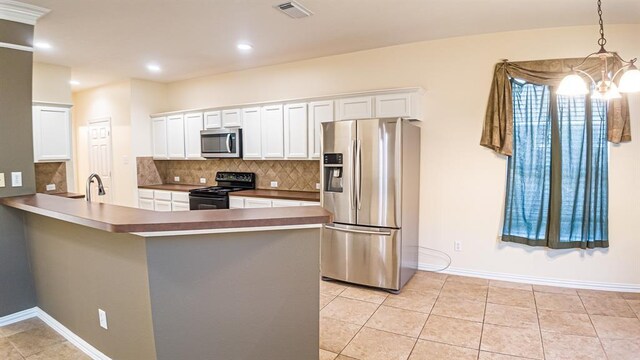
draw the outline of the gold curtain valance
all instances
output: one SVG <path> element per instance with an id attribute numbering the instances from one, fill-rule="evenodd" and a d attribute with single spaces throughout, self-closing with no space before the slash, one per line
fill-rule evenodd
<path id="1" fill-rule="evenodd" d="M 571 70 L 571 65 L 578 65 L 583 59 L 557 59 L 549 60 L 514 62 L 505 61 L 496 64 L 480 144 L 493 150 L 497 153 L 510 156 L 513 149 L 513 115 L 512 92 L 510 78 L 517 78 L 536 84 L 557 87 L 561 81 Z M 631 142 L 630 119 L 627 97 L 623 93 L 622 98 L 609 101 L 607 120 L 608 141 L 614 143 Z M 601 76 L 601 63 L 599 59 L 593 58 L 586 61 L 580 68 L 598 81 Z M 614 73 L 623 66 L 619 59 L 611 59 L 608 70 Z"/>

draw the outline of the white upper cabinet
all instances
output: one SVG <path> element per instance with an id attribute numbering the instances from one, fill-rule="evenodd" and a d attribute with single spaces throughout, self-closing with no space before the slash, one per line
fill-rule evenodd
<path id="1" fill-rule="evenodd" d="M 251 108 L 246 108 L 242 109 L 242 116 L 244 124 L 243 130 L 243 159 L 262 159 L 262 152 L 261 109 L 260 107 L 253 107 Z"/>
<path id="2" fill-rule="evenodd" d="M 196 113 L 189 113 L 185 114 L 184 119 L 185 148 L 185 157 L 188 159 L 201 159 L 201 140 L 200 133 L 203 129 L 203 113 L 198 112 Z"/>
<path id="3" fill-rule="evenodd" d="M 152 118 L 152 126 L 153 148 L 153 158 L 160 159 L 168 159 L 167 142 L 167 121 L 166 117 L 158 117 L 156 118 Z"/>
<path id="4" fill-rule="evenodd" d="M 321 124 L 325 122 L 330 122 L 334 121 L 334 100 L 329 100 L 327 101 L 322 101 L 310 102 L 308 106 L 309 108 L 308 112 L 309 116 L 309 132 L 308 136 L 309 146 L 309 154 L 312 159 L 320 159 L 321 145 L 322 140 L 321 133 Z"/>
<path id="5" fill-rule="evenodd" d="M 355 97 L 340 99 L 337 100 L 338 111 L 337 120 L 358 119 L 365 119 L 373 117 L 373 96 L 365 96 L 363 97 Z"/>
<path id="6" fill-rule="evenodd" d="M 289 159 L 304 159 L 308 158 L 308 124 L 307 103 L 298 103 L 296 104 L 287 104 L 284 108 L 284 125 L 285 157 Z"/>
<path id="7" fill-rule="evenodd" d="M 208 111 L 204 113 L 204 128 L 207 129 L 218 129 L 222 127 L 222 115 L 220 110 L 216 110 L 214 111 Z"/>
<path id="8" fill-rule="evenodd" d="M 227 109 L 222 111 L 222 126 L 226 128 L 237 127 L 242 127 L 242 122 L 241 109 Z"/>
<path id="9" fill-rule="evenodd" d="M 168 133 L 167 142 L 168 158 L 173 159 L 185 159 L 185 144 L 184 121 L 184 117 L 181 113 L 180 115 L 172 115 L 167 117 L 167 135 Z"/>
<path id="10" fill-rule="evenodd" d="M 71 121 L 69 108 L 63 107 L 33 106 L 33 129 L 34 151 L 34 159 L 36 162 L 45 161 L 66 161 L 71 159 Z"/>
<path id="11" fill-rule="evenodd" d="M 401 117 L 410 118 L 415 116 L 413 105 L 413 96 L 409 93 L 400 93 L 398 94 L 393 94 L 379 95 L 375 97 L 375 116 L 380 118 L 389 117 Z"/>
<path id="12" fill-rule="evenodd" d="M 244 108 L 222 108 L 180 113 L 175 112 L 155 115 L 152 119 L 153 137 L 153 156 L 157 159 L 201 159 L 200 131 L 204 129 L 242 128 L 242 142 L 243 158 L 249 160 L 292 159 L 320 159 L 322 141 L 321 124 L 325 122 L 373 118 L 400 117 L 423 121 L 424 117 L 424 89 L 416 87 L 410 88 L 389 89 L 346 94 L 309 101 L 314 99 L 302 99 L 290 104 L 278 103 L 267 103 L 248 105 Z M 60 146 L 62 150 L 55 150 L 55 155 L 38 159 L 38 151 L 36 147 L 36 161 L 57 160 L 64 152 L 63 146 L 53 141 L 52 146 Z M 63 126 L 36 133 L 34 128 L 34 147 L 39 143 L 36 136 L 44 136 L 57 130 L 62 131 Z M 62 139 L 69 144 L 68 158 L 70 158 L 70 136 L 56 135 L 54 139 Z M 46 115 L 52 118 L 63 115 L 54 113 Z M 34 125 L 38 116 L 34 109 Z M 68 111 L 63 108 L 55 111 Z"/>
<path id="13" fill-rule="evenodd" d="M 283 105 L 270 105 L 262 107 L 261 121 L 262 123 L 262 157 L 266 159 L 284 159 L 284 133 L 283 110 Z"/>

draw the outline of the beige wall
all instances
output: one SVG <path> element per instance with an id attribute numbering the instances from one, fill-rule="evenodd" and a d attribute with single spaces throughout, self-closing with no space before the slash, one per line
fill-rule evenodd
<path id="1" fill-rule="evenodd" d="M 132 206 L 136 204 L 130 196 L 131 189 L 135 187 L 135 171 L 130 170 L 135 168 L 135 158 L 132 154 L 130 112 L 131 106 L 130 102 L 131 94 L 130 80 L 79 92 L 73 94 L 73 127 L 75 136 L 74 151 L 75 164 L 77 165 L 77 180 L 79 185 L 84 185 L 86 179 L 90 174 L 90 169 L 87 131 L 89 123 L 94 120 L 105 118 L 111 118 L 112 158 L 112 202 L 119 205 Z"/>
<path id="2" fill-rule="evenodd" d="M 597 28 L 590 26 L 512 32 L 430 41 L 322 58 L 193 79 L 169 84 L 168 89 L 169 110 L 176 110 L 396 87 L 421 86 L 426 89 L 425 119 L 422 128 L 421 207 L 421 245 L 445 251 L 453 257 L 452 269 L 462 271 L 467 270 L 486 275 L 502 273 L 518 277 L 540 277 L 573 281 L 640 285 L 640 272 L 636 271 L 640 244 L 640 226 L 639 217 L 640 188 L 640 94 L 630 96 L 634 142 L 620 146 L 612 146 L 610 157 L 610 249 L 591 251 L 552 251 L 511 244 L 501 244 L 497 241 L 502 214 L 505 183 L 506 159 L 478 146 L 494 63 L 501 59 L 526 60 L 583 56 L 596 49 Z M 609 25 L 607 31 L 609 46 L 627 57 L 640 55 L 639 25 Z M 440 262 L 422 253 L 420 262 L 425 265 Z M 462 241 L 462 252 L 453 252 L 453 241 Z"/>
<path id="3" fill-rule="evenodd" d="M 145 239 L 131 234 L 115 234 L 38 215 L 26 213 L 24 228 L 29 246 L 31 265 L 39 307 L 48 314 L 112 359 L 135 360 L 156 358 L 151 308 Z M 107 313 L 108 331 L 99 326 L 98 308 Z"/>
<path id="4" fill-rule="evenodd" d="M 136 156 L 151 156 L 151 127 L 148 114 L 164 111 L 166 104 L 166 85 L 149 81 L 132 79 L 125 81 L 106 85 L 74 93 L 73 98 L 74 143 L 74 151 L 77 168 L 76 177 L 79 185 L 84 185 L 85 180 L 90 173 L 89 168 L 87 128 L 90 121 L 103 118 L 110 118 L 112 130 L 112 202 L 119 205 L 130 206 L 137 206 L 137 189 Z"/>
<path id="5" fill-rule="evenodd" d="M 72 97 L 71 86 L 69 82 L 71 79 L 71 69 L 68 67 L 42 63 L 33 63 L 33 102 L 41 102 L 65 104 L 72 104 Z"/>

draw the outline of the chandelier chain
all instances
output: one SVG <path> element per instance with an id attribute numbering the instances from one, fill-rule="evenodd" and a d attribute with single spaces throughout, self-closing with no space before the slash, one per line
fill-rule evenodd
<path id="1" fill-rule="evenodd" d="M 598 13 L 599 19 L 599 23 L 600 31 L 599 29 L 600 35 L 600 40 L 599 38 L 598 43 L 602 48 L 607 42 L 604 32 L 604 28 L 602 16 L 601 1 L 602 0 L 598 0 L 597 3 Z"/>

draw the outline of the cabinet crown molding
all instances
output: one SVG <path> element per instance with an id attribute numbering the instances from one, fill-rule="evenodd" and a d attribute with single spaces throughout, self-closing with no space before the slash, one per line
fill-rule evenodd
<path id="1" fill-rule="evenodd" d="M 32 25 L 35 25 L 38 19 L 49 12 L 51 10 L 45 8 L 12 0 L 0 0 L 0 19 Z"/>
<path id="2" fill-rule="evenodd" d="M 316 96 L 299 98 L 283 99 L 249 103 L 231 105 L 215 106 L 211 106 L 211 107 L 172 111 L 153 114 L 150 114 L 150 117 L 159 117 L 192 112 L 202 112 L 216 110 L 228 110 L 236 108 L 256 107 L 281 104 L 286 104 L 304 102 L 309 102 L 325 100 L 338 100 L 342 98 L 358 97 L 363 96 L 371 96 L 402 93 L 417 93 L 418 95 L 422 95 L 426 92 L 424 88 L 420 87 L 405 87 L 403 88 L 395 88 L 371 90 L 356 92 L 344 93 Z"/>

